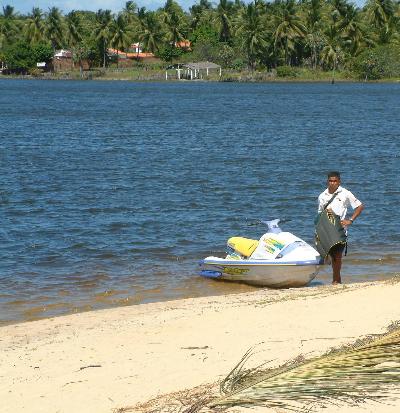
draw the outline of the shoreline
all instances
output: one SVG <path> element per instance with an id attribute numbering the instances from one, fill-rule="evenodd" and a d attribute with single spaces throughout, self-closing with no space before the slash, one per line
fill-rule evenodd
<path id="1" fill-rule="evenodd" d="M 262 290 L 266 288 L 249 285 L 244 283 L 210 280 L 197 276 L 197 282 L 191 283 L 188 288 L 187 284 L 181 291 L 175 290 L 167 295 L 160 293 L 155 295 L 151 288 L 149 292 L 143 291 L 138 292 L 141 299 L 135 299 L 135 292 L 117 288 L 113 290 L 107 289 L 103 291 L 71 301 L 65 299 L 69 295 L 62 295 L 60 300 L 42 302 L 34 300 L 30 303 L 17 296 L 11 303 L 0 305 L 1 318 L 0 319 L 0 328 L 6 326 L 83 313 L 94 311 L 128 307 L 138 305 L 157 303 L 187 299 L 205 298 L 215 296 L 225 296 Z M 372 279 L 357 279 L 358 276 L 343 274 L 345 285 L 375 282 L 387 281 L 396 276 L 399 272 L 387 271 Z M 331 278 L 330 267 L 325 266 L 320 271 L 317 277 L 310 284 L 302 288 L 313 289 L 331 284 Z"/>
<path id="2" fill-rule="evenodd" d="M 0 79 L 11 80 L 34 80 L 57 81 L 98 81 L 148 83 L 261 83 L 313 83 L 344 84 L 349 83 L 372 84 L 395 84 L 400 83 L 400 79 L 396 78 L 390 79 L 367 80 L 348 78 L 336 78 L 332 79 L 331 77 L 321 78 L 281 77 L 277 78 L 247 78 L 239 79 L 229 78 L 217 79 L 219 78 L 189 80 L 183 79 L 166 79 L 162 77 L 156 78 L 150 77 L 146 78 L 120 77 L 95 76 L 82 78 L 73 73 L 66 76 L 44 76 L 22 75 L 1 75 Z"/>
<path id="3" fill-rule="evenodd" d="M 400 320 L 400 308 L 398 301 L 400 282 L 397 277 L 391 280 L 366 283 L 283 290 L 261 290 L 230 295 L 193 298 L 92 311 L 0 327 L 0 377 L 0 394 L 7 413 L 26 410 L 31 413 L 47 411 L 69 412 L 73 411 L 90 412 L 136 411 L 131 407 L 159 397 L 199 386 L 210 386 L 223 379 L 250 348 L 256 349 L 249 365 L 257 366 L 268 361 L 270 366 L 276 367 L 300 355 L 310 358 L 322 355 L 332 348 L 350 343 L 372 334 L 382 334 L 391 323 Z"/>

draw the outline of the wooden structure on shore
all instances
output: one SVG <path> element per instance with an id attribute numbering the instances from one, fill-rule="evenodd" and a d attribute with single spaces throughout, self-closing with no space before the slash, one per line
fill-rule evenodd
<path id="1" fill-rule="evenodd" d="M 210 62 L 206 61 L 204 62 L 189 63 L 170 65 L 166 70 L 165 76 L 168 81 L 168 71 L 172 69 L 176 70 L 176 78 L 179 80 L 194 80 L 203 79 L 209 77 L 211 70 L 217 71 L 220 78 L 222 74 L 222 70 L 220 65 Z"/>

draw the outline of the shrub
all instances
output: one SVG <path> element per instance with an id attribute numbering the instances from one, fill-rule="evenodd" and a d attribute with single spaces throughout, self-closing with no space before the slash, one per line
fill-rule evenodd
<path id="1" fill-rule="evenodd" d="M 220 43 L 220 45 L 218 53 L 218 63 L 219 63 L 225 68 L 230 67 L 232 66 L 232 62 L 235 57 L 235 52 L 233 48 L 227 44 L 225 43 Z"/>
<path id="2" fill-rule="evenodd" d="M 184 50 L 170 45 L 161 48 L 160 49 L 156 54 L 156 56 L 167 62 L 171 62 L 174 60 L 179 60 L 182 55 L 184 54 Z"/>
<path id="3" fill-rule="evenodd" d="M 36 68 L 36 62 L 47 62 L 51 60 L 53 53 L 51 47 L 45 43 L 39 43 L 32 45 L 27 42 L 21 40 L 8 46 L 4 52 L 4 59 L 10 72 L 24 74 L 28 73 L 32 69 Z"/>
<path id="4" fill-rule="evenodd" d="M 5 61 L 8 68 L 11 72 L 26 74 L 30 68 L 32 68 L 36 63 L 33 56 L 32 50 L 30 46 L 27 42 L 19 41 L 10 45 L 5 49 L 4 54 Z"/>
<path id="5" fill-rule="evenodd" d="M 296 68 L 289 66 L 280 66 L 276 68 L 276 71 L 277 77 L 291 77 L 293 78 L 298 76 L 298 71 Z"/>
<path id="6" fill-rule="evenodd" d="M 54 53 L 52 48 L 48 43 L 42 42 L 40 42 L 33 45 L 32 44 L 32 49 L 33 57 L 36 63 L 39 62 L 45 62 L 47 63 L 51 61 Z"/>
<path id="7" fill-rule="evenodd" d="M 393 45 L 385 45 L 363 51 L 361 54 L 354 59 L 351 66 L 353 71 L 357 74 L 359 78 L 367 80 L 377 80 L 385 78 L 397 77 L 400 76 L 400 47 Z"/>
<path id="8" fill-rule="evenodd" d="M 232 61 L 231 67 L 232 69 L 240 71 L 244 69 L 247 65 L 243 58 L 238 57 Z"/>
<path id="9" fill-rule="evenodd" d="M 32 68 L 30 69 L 29 70 L 29 74 L 34 77 L 38 77 L 42 76 L 43 71 L 40 69 L 36 68 Z"/>

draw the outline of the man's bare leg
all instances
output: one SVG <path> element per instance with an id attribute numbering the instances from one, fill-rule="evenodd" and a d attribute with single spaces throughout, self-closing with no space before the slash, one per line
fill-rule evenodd
<path id="1" fill-rule="evenodd" d="M 336 248 L 330 253 L 332 260 L 333 279 L 332 284 L 340 284 L 341 282 L 341 273 L 342 259 L 343 249 L 341 248 Z"/>

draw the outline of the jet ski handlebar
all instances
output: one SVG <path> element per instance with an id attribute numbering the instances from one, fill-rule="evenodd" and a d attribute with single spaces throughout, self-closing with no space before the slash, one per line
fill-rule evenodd
<path id="1" fill-rule="evenodd" d="M 248 226 L 252 226 L 261 225 L 259 224 L 267 225 L 268 229 L 268 232 L 274 233 L 278 233 L 282 231 L 281 230 L 279 226 L 279 223 L 284 223 L 290 221 L 290 219 L 282 219 L 284 220 L 279 219 L 276 219 L 272 220 L 268 220 L 270 221 L 262 220 L 257 220 L 249 222 L 248 221 Z"/>

